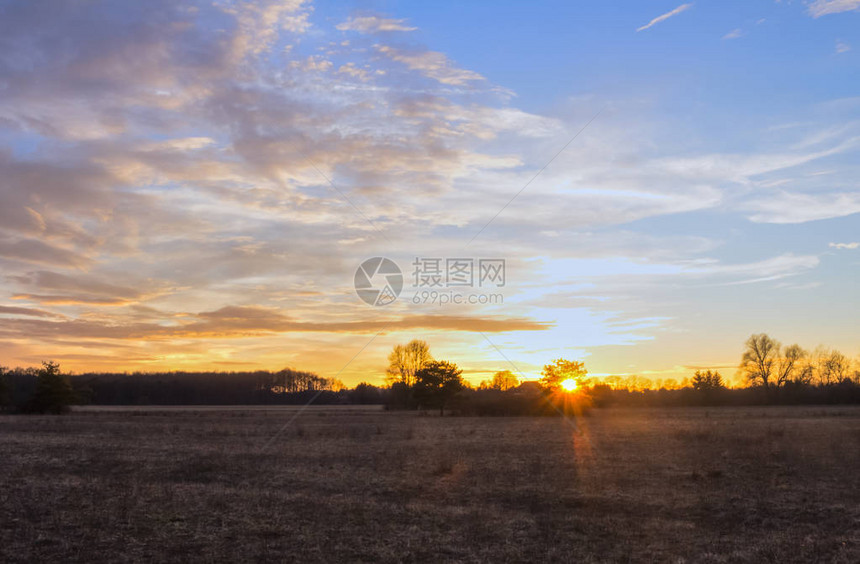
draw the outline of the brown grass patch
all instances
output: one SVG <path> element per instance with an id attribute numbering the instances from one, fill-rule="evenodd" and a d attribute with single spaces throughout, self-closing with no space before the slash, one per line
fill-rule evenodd
<path id="1" fill-rule="evenodd" d="M 596 411 L 576 428 L 559 418 L 445 418 L 349 409 L 305 412 L 265 451 L 260 450 L 293 414 L 289 411 L 153 411 L 77 413 L 62 417 L 3 417 L 0 426 L 0 561 L 114 561 L 118 560 L 203 561 L 548 561 L 857 562 L 860 554 L 860 409 L 813 407 Z"/>

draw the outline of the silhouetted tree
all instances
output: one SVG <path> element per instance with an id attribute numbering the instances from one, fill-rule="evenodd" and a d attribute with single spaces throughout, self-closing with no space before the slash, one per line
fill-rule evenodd
<path id="1" fill-rule="evenodd" d="M 553 391 L 559 388 L 564 381 L 569 380 L 574 380 L 580 387 L 587 373 L 583 362 L 575 361 L 569 361 L 561 358 L 555 360 L 550 364 L 544 366 L 542 372 L 541 385 L 548 391 Z"/>
<path id="2" fill-rule="evenodd" d="M 414 391 L 413 387 L 409 386 L 402 382 L 397 381 L 392 383 L 388 389 L 386 407 L 390 409 L 411 409 L 415 407 L 414 396 Z"/>
<path id="3" fill-rule="evenodd" d="M 850 361 L 846 356 L 837 350 L 827 350 L 820 348 L 816 352 L 816 370 L 819 383 L 823 385 L 829 385 L 838 383 L 850 377 Z"/>
<path id="4" fill-rule="evenodd" d="M 338 391 L 333 389 L 338 385 L 339 381 L 322 377 L 310 372 L 300 371 L 290 368 L 286 368 L 276 373 L 272 374 L 268 386 L 271 392 L 279 394 L 310 391 L 329 390 Z"/>
<path id="5" fill-rule="evenodd" d="M 742 355 L 741 368 L 751 385 L 760 385 L 767 390 L 774 382 L 775 367 L 779 359 L 780 343 L 763 333 L 751 335 L 745 343 L 746 349 Z"/>
<path id="6" fill-rule="evenodd" d="M 791 383 L 801 386 L 807 386 L 812 385 L 815 375 L 815 368 L 813 358 L 807 351 L 803 351 L 803 355 L 795 367 Z"/>
<path id="7" fill-rule="evenodd" d="M 724 388 L 724 386 L 722 378 L 718 371 L 706 370 L 708 371 L 696 371 L 696 372 L 691 382 L 693 388 L 698 391 L 708 392 Z"/>
<path id="8" fill-rule="evenodd" d="M 383 389 L 365 382 L 362 382 L 349 392 L 350 403 L 357 404 L 376 404 L 383 403 L 385 392 Z"/>
<path id="9" fill-rule="evenodd" d="M 421 406 L 436 407 L 440 408 L 440 416 L 444 414 L 445 405 L 450 399 L 464 388 L 464 383 L 461 376 L 462 372 L 455 364 L 444 361 L 430 361 L 416 372 L 414 388 L 415 397 Z"/>
<path id="10" fill-rule="evenodd" d="M 504 370 L 495 373 L 488 387 L 496 390 L 505 391 L 516 387 L 520 384 L 517 378 L 510 370 Z"/>
<path id="11" fill-rule="evenodd" d="M 11 381 L 8 375 L 8 370 L 4 367 L 0 366 L 0 412 L 10 408 L 12 404 L 12 388 Z"/>
<path id="12" fill-rule="evenodd" d="M 804 368 L 803 364 L 808 355 L 806 351 L 796 344 L 794 344 L 782 350 L 778 360 L 776 374 L 776 386 L 783 386 L 790 382 L 794 382 L 798 380 L 798 376 Z"/>
<path id="13" fill-rule="evenodd" d="M 66 412 L 76 398 L 68 377 L 61 373 L 59 365 L 51 361 L 42 363 L 42 367 L 37 373 L 34 393 L 26 406 L 26 411 L 33 413 L 49 413 L 58 414 Z"/>
<path id="14" fill-rule="evenodd" d="M 428 346 L 425 341 L 415 339 L 404 345 L 396 345 L 388 357 L 389 362 L 389 366 L 387 370 L 387 376 L 390 382 L 401 382 L 407 386 L 411 386 L 415 384 L 415 373 L 432 360 Z"/>

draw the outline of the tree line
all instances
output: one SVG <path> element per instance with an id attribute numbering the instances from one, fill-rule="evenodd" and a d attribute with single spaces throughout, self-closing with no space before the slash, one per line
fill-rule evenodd
<path id="1" fill-rule="evenodd" d="M 785 346 L 765 333 L 751 335 L 747 340 L 740 367 L 750 385 L 768 389 L 784 387 L 790 385 L 811 385 L 828 386 L 847 381 L 860 382 L 860 371 L 849 358 L 837 350 L 819 347 L 810 353 L 797 344 Z"/>
<path id="2" fill-rule="evenodd" d="M 481 382 L 476 390 L 462 379 L 462 371 L 454 364 L 448 361 L 434 359 L 426 342 L 415 339 L 404 345 L 396 345 L 388 357 L 389 364 L 386 371 L 389 394 L 386 404 L 387 409 L 409 409 L 420 410 L 435 408 L 443 415 L 446 409 L 456 415 L 550 415 L 580 412 L 589 406 L 590 400 L 587 391 L 583 386 L 587 372 L 583 362 L 558 359 L 543 367 L 541 380 L 521 382 L 510 370 L 497 371 L 490 380 Z"/>
<path id="3" fill-rule="evenodd" d="M 70 404 L 121 405 L 254 405 L 303 404 L 312 399 L 317 403 L 341 403 L 355 399 L 358 404 L 365 401 L 381 403 L 382 399 L 366 388 L 357 388 L 343 395 L 345 388 L 339 380 L 322 377 L 310 372 L 287 368 L 279 371 L 219 372 L 89 373 L 71 375 L 62 373 L 58 364 L 47 361 L 39 367 L 8 369 L 0 366 L 0 409 L 29 413 L 56 413 L 64 411 Z"/>
<path id="4" fill-rule="evenodd" d="M 540 380 L 524 379 L 505 369 L 474 387 L 462 378 L 462 371 L 454 362 L 434 359 L 426 342 L 418 339 L 394 347 L 388 357 L 385 387 L 363 382 L 349 390 L 338 380 L 291 368 L 275 371 L 225 372 L 88 373 L 77 375 L 64 374 L 55 362 L 45 362 L 40 368 L 0 368 L 0 410 L 35 413 L 62 413 L 70 404 L 121 405 L 234 405 L 323 404 L 383 404 L 389 409 L 435 410 L 466 415 L 548 415 L 586 410 L 590 407 L 623 406 L 746 405 L 773 404 L 837 404 L 860 403 L 860 367 L 839 351 L 819 347 L 810 352 L 796 344 L 785 346 L 765 333 L 751 335 L 745 342 L 738 370 L 746 386 L 730 388 L 717 370 L 697 370 L 682 387 L 643 389 L 618 384 L 618 379 L 590 378 L 583 362 L 557 359 L 543 367 Z"/>
<path id="5" fill-rule="evenodd" d="M 744 386 L 729 388 L 721 374 L 714 370 L 697 370 L 687 385 L 673 389 L 634 389 L 596 384 L 591 390 L 593 405 L 604 406 L 618 405 L 623 406 L 756 405 L 805 405 L 860 404 L 860 366 L 838 350 L 820 346 L 810 351 L 797 344 L 785 345 L 765 333 L 752 334 L 745 342 L 737 370 Z"/>

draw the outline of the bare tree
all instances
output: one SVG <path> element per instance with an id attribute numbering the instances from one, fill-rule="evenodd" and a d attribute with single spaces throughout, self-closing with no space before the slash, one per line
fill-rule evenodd
<path id="1" fill-rule="evenodd" d="M 798 345 L 794 344 L 785 348 L 779 356 L 777 365 L 776 378 L 776 386 L 783 386 L 789 382 L 797 381 L 798 377 L 804 367 L 803 365 L 808 353 Z"/>
<path id="2" fill-rule="evenodd" d="M 495 373 L 489 385 L 490 388 L 502 391 L 506 391 L 515 387 L 519 384 L 517 377 L 509 370 L 504 370 Z"/>
<path id="3" fill-rule="evenodd" d="M 774 380 L 775 366 L 779 359 L 780 343 L 763 333 L 750 336 L 745 344 L 746 348 L 743 354 L 740 368 L 744 373 L 751 384 L 760 385 L 766 389 L 772 385 Z"/>
<path id="4" fill-rule="evenodd" d="M 852 379 L 856 384 L 860 385 L 860 357 L 857 357 L 853 363 L 853 368 Z"/>
<path id="5" fill-rule="evenodd" d="M 416 372 L 428 364 L 432 359 L 427 342 L 415 339 L 404 345 L 396 345 L 388 357 L 389 362 L 389 366 L 387 370 L 387 377 L 390 382 L 400 382 L 410 387 L 415 384 L 415 376 Z"/>
<path id="6" fill-rule="evenodd" d="M 816 351 L 816 369 L 818 382 L 823 385 L 838 383 L 842 381 L 850 376 L 850 360 L 843 354 L 837 350 L 826 350 L 819 347 Z"/>
<path id="7" fill-rule="evenodd" d="M 740 368 L 752 385 L 759 385 L 765 388 L 781 387 L 790 382 L 801 382 L 810 383 L 812 370 L 809 360 L 809 354 L 797 344 L 784 347 L 776 340 L 763 333 L 752 335 L 745 343 L 746 348 L 743 354 Z"/>
<path id="8" fill-rule="evenodd" d="M 797 384 L 809 385 L 813 383 L 815 372 L 814 364 L 812 358 L 807 354 L 800 362 L 795 370 L 793 379 L 792 381 Z"/>

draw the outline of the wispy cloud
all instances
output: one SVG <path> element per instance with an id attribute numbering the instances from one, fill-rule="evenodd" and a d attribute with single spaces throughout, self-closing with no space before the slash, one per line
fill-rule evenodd
<path id="1" fill-rule="evenodd" d="M 846 42 L 839 40 L 837 40 L 835 49 L 837 54 L 845 53 L 851 50 L 851 46 Z"/>
<path id="2" fill-rule="evenodd" d="M 58 318 L 63 317 L 55 313 L 37 309 L 8 306 L 0 306 L 0 314 L 30 316 L 37 317 Z"/>
<path id="3" fill-rule="evenodd" d="M 749 202 L 743 206 L 753 212 L 748 218 L 754 222 L 784 224 L 802 223 L 819 220 L 846 216 L 860 213 L 860 194 L 853 193 L 810 194 L 787 192 L 781 192 L 769 197 Z"/>
<path id="4" fill-rule="evenodd" d="M 377 16 L 364 16 L 360 17 L 352 17 L 335 27 L 340 31 L 351 30 L 369 34 L 381 32 L 401 31 L 401 32 L 417 30 L 417 28 L 406 24 L 406 19 L 400 19 L 384 18 Z"/>
<path id="5" fill-rule="evenodd" d="M 691 3 L 685 3 L 666 13 L 654 18 L 648 23 L 640 27 L 635 31 L 639 32 L 648 29 L 657 24 L 662 22 L 687 10 L 694 5 Z"/>
<path id="6" fill-rule="evenodd" d="M 395 61 L 405 64 L 409 69 L 418 71 L 428 77 L 436 80 L 443 84 L 457 86 L 462 86 L 472 81 L 484 80 L 484 77 L 474 71 L 458 68 L 442 53 L 431 51 L 408 52 L 385 45 L 379 45 L 375 47 L 378 52 L 383 54 Z"/>
<path id="7" fill-rule="evenodd" d="M 737 28 L 725 34 L 722 39 L 726 40 L 735 39 L 742 37 L 745 33 L 739 28 Z"/>
<path id="8" fill-rule="evenodd" d="M 836 243 L 832 242 L 827 245 L 831 248 L 846 250 L 854 250 L 860 248 L 860 242 L 840 243 Z"/>
<path id="9" fill-rule="evenodd" d="M 860 0 L 817 0 L 808 6 L 808 12 L 812 17 L 817 18 L 824 15 L 833 14 L 856 10 L 860 9 Z"/>
<path id="10" fill-rule="evenodd" d="M 166 324 L 114 319 L 86 319 L 51 321 L 17 318 L 5 319 L 0 336 L 27 335 L 34 337 L 67 337 L 107 339 L 119 341 L 127 340 L 200 339 L 223 339 L 287 333 L 368 333 L 383 331 L 416 330 L 424 329 L 459 332 L 479 331 L 497 333 L 516 331 L 544 331 L 550 329 L 553 324 L 525 318 L 442 315 L 411 315 L 383 318 L 375 317 L 365 320 L 325 322 L 310 322 L 296 320 L 274 309 L 251 306 L 226 306 L 218 310 L 182 316 L 179 323 Z M 23 315 L 29 317 L 52 317 L 51 313 L 28 308 L 10 308 L 2 306 L 0 313 Z"/>

